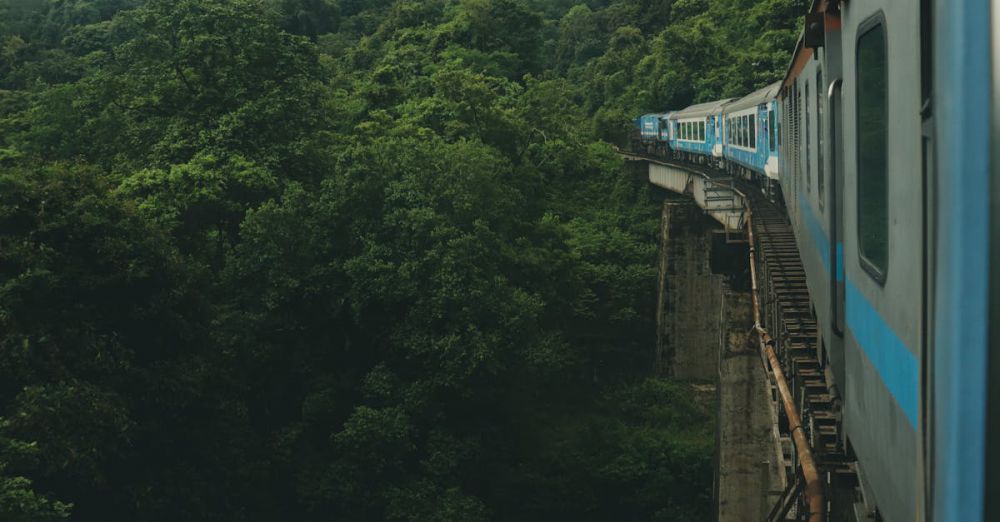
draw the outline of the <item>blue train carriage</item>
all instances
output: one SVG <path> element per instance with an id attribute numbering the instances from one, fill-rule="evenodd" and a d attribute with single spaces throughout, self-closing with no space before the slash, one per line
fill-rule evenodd
<path id="1" fill-rule="evenodd" d="M 779 187 L 779 143 L 778 134 L 780 125 L 776 97 L 783 82 L 779 81 L 758 90 L 725 106 L 722 121 L 723 151 L 729 173 L 757 181 L 769 195 Z"/>
<path id="2" fill-rule="evenodd" d="M 649 154 L 656 154 L 660 136 L 660 113 L 651 113 L 640 116 L 638 120 L 639 132 L 639 145 L 640 149 L 636 152 L 641 152 Z"/>
<path id="3" fill-rule="evenodd" d="M 678 159 L 682 159 L 696 163 L 719 166 L 722 160 L 721 123 L 721 116 L 724 106 L 732 100 L 731 98 L 693 105 L 682 110 L 671 113 L 669 117 L 671 137 L 670 144 L 673 156 Z"/>
<path id="4" fill-rule="evenodd" d="M 991 28 L 988 2 L 929 0 L 916 6 L 885 0 L 858 0 L 839 10 L 840 2 L 816 2 L 780 93 L 782 191 L 802 256 L 821 338 L 819 347 L 842 401 L 843 444 L 856 458 L 862 493 L 852 511 L 891 522 L 999 520 L 1000 430 L 1000 402 L 1000 216 L 989 211 L 1000 190 L 997 125 L 1000 100 L 997 57 L 990 50 L 1000 49 L 1000 27 Z"/>

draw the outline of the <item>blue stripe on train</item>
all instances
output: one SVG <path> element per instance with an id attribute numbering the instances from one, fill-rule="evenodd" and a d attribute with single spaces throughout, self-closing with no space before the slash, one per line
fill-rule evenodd
<path id="1" fill-rule="evenodd" d="M 916 429 L 919 405 L 919 367 L 916 357 L 854 284 L 848 279 L 846 283 L 846 321 L 848 327 L 894 399 L 904 413 L 912 428 Z M 820 256 L 826 274 L 830 273 L 830 254 L 829 241 L 813 211 L 808 198 L 800 195 L 799 199 L 810 238 Z M 837 281 L 843 281 L 843 247 L 839 242 L 836 246 L 837 266 Z"/>

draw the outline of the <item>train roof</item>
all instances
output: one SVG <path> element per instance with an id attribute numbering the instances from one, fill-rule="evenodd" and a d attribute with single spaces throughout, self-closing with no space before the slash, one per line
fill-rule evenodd
<path id="1" fill-rule="evenodd" d="M 670 115 L 670 119 L 693 118 L 703 117 L 715 114 L 720 113 L 723 106 L 735 99 L 733 98 L 719 100 L 693 105 L 679 111 L 674 112 Z"/>
<path id="2" fill-rule="evenodd" d="M 782 85 L 783 81 L 778 81 L 753 92 L 725 106 L 726 112 L 733 112 L 757 106 L 775 99 Z"/>

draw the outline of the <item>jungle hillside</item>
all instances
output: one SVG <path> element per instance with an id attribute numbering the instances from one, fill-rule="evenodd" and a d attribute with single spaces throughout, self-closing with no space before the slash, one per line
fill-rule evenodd
<path id="1" fill-rule="evenodd" d="M 782 77 L 796 38 L 805 0 L 0 0 L 0 520 L 13 522 L 354 521 L 698 521 L 712 518 L 715 411 L 685 384 L 654 375 L 652 367 L 660 200 L 629 173 L 613 147 L 626 145 L 634 116 L 745 93 Z"/>

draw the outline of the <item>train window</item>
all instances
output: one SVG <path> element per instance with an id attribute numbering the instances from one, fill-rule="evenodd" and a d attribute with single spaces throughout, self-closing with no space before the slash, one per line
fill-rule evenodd
<path id="1" fill-rule="evenodd" d="M 756 149 L 756 116 L 751 114 L 748 118 L 749 121 L 748 126 L 749 132 L 749 136 L 748 147 Z"/>
<path id="2" fill-rule="evenodd" d="M 824 131 L 823 122 L 823 111 L 824 87 L 822 69 L 817 69 L 816 78 L 816 118 L 817 140 L 817 183 L 818 197 L 820 209 L 824 208 L 824 148 L 823 135 Z"/>
<path id="3" fill-rule="evenodd" d="M 810 95 L 809 84 L 805 82 L 804 96 L 805 130 L 805 173 L 807 194 L 811 192 L 811 145 L 810 122 L 809 101 Z"/>
<path id="4" fill-rule="evenodd" d="M 775 151 L 776 130 L 775 132 L 775 112 L 773 108 L 768 111 L 768 139 L 770 153 Z"/>
<path id="5" fill-rule="evenodd" d="M 857 106 L 858 192 L 858 228 L 860 252 L 864 267 L 878 282 L 884 282 L 888 261 L 888 181 L 887 177 L 888 99 L 887 60 L 885 27 L 879 18 L 875 24 L 862 33 L 857 42 L 856 71 Z"/>
<path id="6" fill-rule="evenodd" d="M 749 147 L 749 141 L 748 137 L 749 133 L 748 116 L 745 115 L 741 118 L 742 122 L 742 129 L 743 147 Z"/>
<path id="7" fill-rule="evenodd" d="M 706 141 L 707 125 L 708 124 L 704 121 L 703 120 L 700 124 L 701 133 L 700 137 L 701 141 Z"/>

